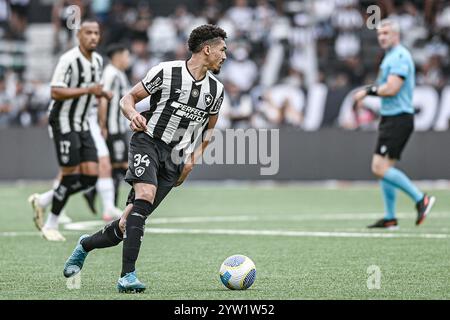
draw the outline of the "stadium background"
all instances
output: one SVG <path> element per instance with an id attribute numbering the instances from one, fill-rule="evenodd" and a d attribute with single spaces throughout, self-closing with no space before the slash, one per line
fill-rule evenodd
<path id="1" fill-rule="evenodd" d="M 0 121 L 1 163 L 10 164 L 0 169 L 0 179 L 50 179 L 56 174 L 56 162 L 52 145 L 46 134 L 46 112 L 49 100 L 49 80 L 58 56 L 73 45 L 73 34 L 67 27 L 69 5 L 78 5 L 83 17 L 92 16 L 101 21 L 103 38 L 99 51 L 103 53 L 106 46 L 114 41 L 127 43 L 132 53 L 132 66 L 128 72 L 131 83 L 139 81 L 151 66 L 165 59 L 185 59 L 188 53 L 184 43 L 190 31 L 196 25 L 207 22 L 220 24 L 228 33 L 228 60 L 220 76 L 226 86 L 227 97 L 221 112 L 218 128 L 280 128 L 280 172 L 275 176 L 261 177 L 257 166 L 222 165 L 206 166 L 194 172 L 191 178 L 204 180 L 239 179 L 311 180 L 331 179 L 368 180 L 373 179 L 368 166 L 375 141 L 374 131 L 378 120 L 379 99 L 366 99 L 366 108 L 358 113 L 353 112 L 350 100 L 352 89 L 374 81 L 382 53 L 377 43 L 375 30 L 366 27 L 370 15 L 366 8 L 374 2 L 349 0 L 299 1 L 214 1 L 135 1 L 131 0 L 105 1 L 2 1 L 0 5 Z M 381 10 L 381 18 L 389 16 L 399 20 L 402 30 L 402 42 L 411 49 L 417 67 L 417 86 L 414 98 L 416 111 L 416 132 L 407 148 L 402 166 L 416 179 L 449 179 L 450 149 L 441 147 L 449 140 L 450 96 L 449 76 L 450 6 L 449 1 L 404 1 L 384 0 L 375 2 Z M 13 147 L 20 141 L 21 148 Z"/>
<path id="2" fill-rule="evenodd" d="M 239 8 L 236 1 L 205 0 L 97 1 L 0 0 L 0 242 L 2 249 L 0 299 L 158 299 L 223 299 L 236 301 L 242 299 L 449 299 L 449 202 L 450 156 L 448 122 L 450 114 L 449 54 L 450 1 L 355 1 L 351 0 L 285 1 L 250 1 Z M 104 36 L 100 52 L 112 41 L 123 41 L 129 44 L 133 58 L 132 68 L 128 72 L 131 82 L 137 82 L 150 66 L 166 58 L 185 58 L 184 40 L 193 26 L 206 22 L 219 22 L 228 32 L 229 58 L 220 75 L 227 87 L 228 100 L 221 111 L 221 128 L 257 128 L 280 129 L 279 173 L 274 176 L 259 176 L 260 165 L 217 165 L 196 167 L 186 183 L 173 191 L 148 221 L 138 264 L 139 278 L 149 286 L 144 296 L 118 296 L 115 290 L 122 246 L 99 251 L 89 257 L 78 288 L 62 277 L 62 266 L 81 233 L 93 233 L 105 223 L 90 213 L 81 195 L 73 196 L 67 206 L 67 213 L 75 222 L 59 226 L 67 242 L 51 243 L 44 241 L 33 225 L 28 195 L 49 189 L 57 172 L 54 148 L 48 136 L 46 114 L 50 92 L 48 83 L 59 55 L 71 45 L 70 34 L 65 28 L 64 7 L 75 4 L 102 21 Z M 351 111 L 350 93 L 353 88 L 373 81 L 382 55 L 376 40 L 376 31 L 366 28 L 367 6 L 377 4 L 381 10 L 381 17 L 394 16 L 401 22 L 405 44 L 411 48 L 416 63 L 418 88 L 415 93 L 416 132 L 405 150 L 400 166 L 414 179 L 420 180 L 419 187 L 437 197 L 438 201 L 426 222 L 418 228 L 414 225 L 415 211 L 409 198 L 400 193 L 397 205 L 400 231 L 370 231 L 364 227 L 382 216 L 383 208 L 381 193 L 370 171 L 370 161 L 376 138 L 377 100 L 368 100 L 364 111 L 357 115 Z M 248 255 L 256 263 L 257 279 L 250 291 L 234 292 L 223 287 L 218 278 L 219 266 L 226 257 L 238 253 Z M 382 271 L 381 286 L 373 291 L 369 284 L 373 265 Z M 291 112 L 278 117 L 280 97 L 293 98 Z M 292 183 L 253 183 L 266 179 L 296 182 Z M 120 204 L 124 203 L 128 187 L 123 184 Z M 248 180 L 242 183 L 228 183 L 223 179 Z M 364 180 L 370 183 L 348 183 L 347 180 Z M 268 102 L 275 97 L 274 107 Z"/>

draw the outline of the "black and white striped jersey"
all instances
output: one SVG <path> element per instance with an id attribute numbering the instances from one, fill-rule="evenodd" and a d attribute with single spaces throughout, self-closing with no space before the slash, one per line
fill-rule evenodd
<path id="1" fill-rule="evenodd" d="M 192 144 L 202 133 L 207 126 L 210 116 L 218 113 L 223 100 L 224 92 L 223 84 L 208 71 L 203 79 L 196 81 L 187 68 L 187 61 L 175 61 L 163 62 L 151 69 L 141 82 L 150 95 L 149 104 L 149 110 L 140 113 L 147 119 L 147 134 L 156 139 L 160 139 L 170 146 L 180 150 L 184 149 Z"/>
<path id="2" fill-rule="evenodd" d="M 81 52 L 78 46 L 63 54 L 60 58 L 54 72 L 51 82 L 51 87 L 57 87 L 76 88 L 87 87 L 100 82 L 103 65 L 103 60 L 101 56 L 94 52 L 92 55 L 92 61 L 89 61 Z M 95 96 L 87 94 L 74 99 L 60 100 L 52 100 L 49 107 L 49 123 L 54 131 L 58 131 L 64 134 L 73 131 L 79 132 L 89 130 L 87 119 L 88 112 L 95 101 Z"/>
<path id="3" fill-rule="evenodd" d="M 109 135 L 122 134 L 127 131 L 127 120 L 121 112 L 120 106 L 119 104 L 120 100 L 126 93 L 129 88 L 129 83 L 126 74 L 111 64 L 108 64 L 105 68 L 103 72 L 103 78 L 102 82 L 104 86 L 104 90 L 113 92 L 113 97 L 108 103 L 106 123 L 107 129 Z"/>

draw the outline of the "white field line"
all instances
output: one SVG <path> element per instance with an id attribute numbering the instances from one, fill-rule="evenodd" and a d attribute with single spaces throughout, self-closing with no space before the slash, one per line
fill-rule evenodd
<path id="1" fill-rule="evenodd" d="M 184 234 L 217 235 L 234 235 L 257 236 L 276 236 L 299 237 L 329 237 L 352 238 L 415 238 L 438 239 L 450 239 L 450 234 L 434 234 L 416 233 L 418 234 L 410 233 L 363 233 L 347 232 L 305 231 L 291 231 L 269 230 L 241 230 L 219 229 L 188 229 L 166 228 L 146 228 L 145 233 L 164 234 Z"/>
<path id="2" fill-rule="evenodd" d="M 450 239 L 450 234 L 424 233 L 397 233 L 393 232 L 387 233 L 351 232 L 344 232 L 340 231 L 336 232 L 324 231 L 294 231 L 272 230 L 267 230 L 217 229 L 195 229 L 173 228 L 146 228 L 144 232 L 155 234 L 186 234 L 209 235 L 232 235 L 255 236 L 272 236 L 295 237 L 315 237 L 338 238 L 414 238 L 437 239 Z M 0 237 L 40 236 L 41 236 L 40 232 L 0 232 Z M 66 231 L 62 233 L 79 234 L 75 231 Z"/>
<path id="3" fill-rule="evenodd" d="M 290 216 L 275 214 L 271 216 L 246 215 L 238 216 L 200 216 L 182 217 L 148 218 L 150 219 L 146 222 L 151 225 L 158 224 L 182 224 L 197 223 L 220 222 L 231 222 L 254 221 L 327 221 L 350 220 L 358 220 L 377 219 L 381 217 L 380 213 L 366 213 L 362 214 L 346 213 L 341 214 L 324 214 L 308 215 L 300 214 L 297 216 L 288 215 Z M 88 230 L 94 228 L 103 226 L 105 222 L 99 221 L 85 221 L 66 224 L 63 226 L 67 230 Z M 432 212 L 432 217 L 437 218 L 450 218 L 450 212 Z M 401 213 L 397 214 L 397 218 L 410 218 L 414 220 L 416 214 L 412 213 Z"/>
<path id="4" fill-rule="evenodd" d="M 343 231 L 298 231 L 276 230 L 247 230 L 239 229 L 235 230 L 225 229 L 195 229 L 173 228 L 146 228 L 146 232 L 150 233 L 169 234 L 204 234 L 266 236 L 310 237 L 338 237 L 361 238 L 415 238 L 446 239 L 450 238 L 450 234 L 445 233 L 441 234 L 435 233 L 400 233 L 394 232 L 378 233 L 363 231 L 366 229 L 350 229 Z M 231 222 L 254 221 L 291 221 L 314 220 L 329 220 L 370 219 L 372 215 L 377 218 L 380 214 L 353 214 L 349 213 L 345 214 L 309 215 L 290 216 L 276 215 L 269 217 L 247 216 L 207 216 L 179 217 L 153 218 L 149 219 L 149 225 L 162 224 L 181 224 L 215 222 Z M 64 225 L 67 233 L 74 233 L 85 230 L 96 230 L 104 225 L 104 221 L 88 221 L 72 223 Z M 41 234 L 38 232 L 26 232 L 0 232 L 0 236 L 4 237 L 27 236 L 35 236 Z M 450 217 L 449 213 L 445 212 L 435 212 L 432 216 Z M 399 216 L 411 217 L 411 213 L 402 213 Z M 353 232 L 353 230 L 360 231 L 362 232 Z"/>

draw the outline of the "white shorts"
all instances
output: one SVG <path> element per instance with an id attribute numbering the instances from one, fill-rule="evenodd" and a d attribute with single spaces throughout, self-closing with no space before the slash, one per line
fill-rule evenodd
<path id="1" fill-rule="evenodd" d="M 99 158 L 102 157 L 109 156 L 109 152 L 105 140 L 101 134 L 101 130 L 98 123 L 97 116 L 96 112 L 92 112 L 89 116 L 88 119 L 90 130 L 93 140 L 94 140 L 97 151 L 97 155 Z"/>

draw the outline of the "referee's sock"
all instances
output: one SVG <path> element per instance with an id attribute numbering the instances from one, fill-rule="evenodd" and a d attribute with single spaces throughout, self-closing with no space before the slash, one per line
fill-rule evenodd
<path id="1" fill-rule="evenodd" d="M 396 168 L 390 167 L 386 172 L 383 178 L 386 181 L 405 192 L 409 196 L 413 199 L 415 203 L 416 203 L 422 199 L 424 195 L 412 182 L 403 172 Z"/>
<path id="2" fill-rule="evenodd" d="M 384 219 L 386 220 L 390 220 L 395 219 L 396 196 L 396 190 L 395 186 L 385 180 L 380 180 L 380 186 L 381 186 L 384 203 L 385 213 Z"/>
<path id="3" fill-rule="evenodd" d="M 140 199 L 136 199 L 133 204 L 133 208 L 126 221 L 126 229 L 123 242 L 122 267 L 121 277 L 125 276 L 125 274 L 135 271 L 135 265 L 140 249 L 141 243 L 143 239 L 144 233 L 145 221 L 152 208 L 152 204 L 146 200 Z"/>

